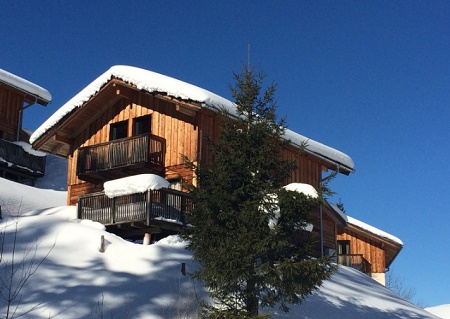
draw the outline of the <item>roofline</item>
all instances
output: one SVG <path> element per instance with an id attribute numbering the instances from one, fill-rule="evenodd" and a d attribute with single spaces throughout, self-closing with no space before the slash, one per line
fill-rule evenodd
<path id="1" fill-rule="evenodd" d="M 150 93 L 154 93 L 159 92 L 158 88 L 168 95 L 186 101 L 193 101 L 198 103 L 204 107 L 216 111 L 222 109 L 226 110 L 230 114 L 237 116 L 235 103 L 232 102 L 214 93 L 186 82 L 147 70 L 134 67 L 118 65 L 112 67 L 97 78 L 57 110 L 55 114 L 67 106 L 72 109 L 66 111 L 65 115 L 71 114 L 73 110 L 81 107 L 105 85 L 115 78 L 119 79 L 127 83 L 136 85 L 136 89 Z M 347 175 L 354 171 L 354 164 L 352 159 L 347 155 L 335 149 L 308 138 L 286 128 L 284 137 L 295 147 L 300 148 L 302 143 L 306 143 L 305 152 L 323 160 L 332 165 L 336 166 L 336 170 Z M 39 140 L 55 126 L 57 126 L 66 116 L 51 120 L 52 116 L 37 129 L 30 139 L 31 144 Z M 171 88 L 174 82 L 177 88 Z M 148 77 L 151 81 L 145 82 Z M 162 86 L 158 86 L 160 82 Z"/>
<path id="2" fill-rule="evenodd" d="M 35 101 L 39 104 L 45 106 L 52 101 L 52 97 L 49 91 L 44 88 L 29 81 L 25 79 L 13 74 L 2 69 L 0 69 L 0 82 L 4 84 L 28 95 L 33 96 Z"/>
<path id="3" fill-rule="evenodd" d="M 341 227 L 347 227 L 348 225 L 348 219 L 344 212 L 338 207 L 334 204 L 330 203 L 327 201 L 325 201 L 325 202 L 333 212 L 334 212 L 338 219 L 341 223 L 342 224 L 337 226 Z"/>
<path id="4" fill-rule="evenodd" d="M 396 246 L 402 248 L 403 246 L 403 242 L 399 241 L 401 242 L 395 240 L 375 233 L 369 230 L 356 225 L 350 221 L 347 222 L 347 227 L 349 228 L 353 228 L 353 229 L 362 231 L 367 234 L 378 239 L 382 241 Z"/>

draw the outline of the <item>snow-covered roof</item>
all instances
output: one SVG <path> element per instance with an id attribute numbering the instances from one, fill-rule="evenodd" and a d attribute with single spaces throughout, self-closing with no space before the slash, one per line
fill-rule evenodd
<path id="1" fill-rule="evenodd" d="M 134 85 L 140 90 L 144 90 L 150 92 L 161 92 L 173 97 L 196 102 L 207 108 L 215 110 L 220 109 L 225 109 L 232 114 L 236 115 L 236 107 L 234 103 L 220 96 L 209 91 L 196 86 L 164 75 L 140 68 L 128 66 L 118 65 L 111 68 L 96 79 L 66 103 L 39 127 L 31 136 L 30 141 L 32 144 L 45 133 L 60 122 L 64 117 L 75 109 L 80 107 L 99 91 L 110 79 L 117 78 Z M 299 146 L 306 142 L 307 144 L 306 151 L 327 160 L 340 165 L 340 168 L 350 172 L 354 170 L 354 162 L 349 156 L 337 150 L 315 141 L 287 129 L 285 136 L 294 144 Z"/>
<path id="2" fill-rule="evenodd" d="M 163 188 L 169 188 L 170 183 L 162 177 L 154 174 L 138 174 L 140 175 L 131 176 L 108 181 L 104 183 L 104 190 L 106 195 L 110 198 L 138 193 L 143 193 L 149 190 L 155 190 Z"/>
<path id="3" fill-rule="evenodd" d="M 34 150 L 30 144 L 22 141 L 14 141 L 16 142 L 11 142 L 22 147 L 23 150 L 29 154 L 40 157 L 45 157 L 47 154 L 43 152 L 35 150 Z"/>
<path id="4" fill-rule="evenodd" d="M 398 238 L 386 232 L 372 226 L 361 221 L 357 220 L 357 219 L 347 215 L 347 219 L 349 224 L 356 226 L 371 233 L 380 237 L 388 239 L 401 245 L 403 245 L 403 242 Z"/>
<path id="5" fill-rule="evenodd" d="M 53 99 L 49 91 L 27 80 L 8 72 L 4 70 L 0 69 L 0 81 L 25 93 L 35 96 L 40 103 L 40 104 L 47 105 Z"/>
<path id="6" fill-rule="evenodd" d="M 347 215 L 336 205 L 328 202 L 328 203 L 333 210 L 338 214 L 341 219 L 347 223 L 348 221 Z"/>

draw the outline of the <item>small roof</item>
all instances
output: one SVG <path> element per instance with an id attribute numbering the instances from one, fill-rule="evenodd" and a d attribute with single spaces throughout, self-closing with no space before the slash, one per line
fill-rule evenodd
<path id="1" fill-rule="evenodd" d="M 51 102 L 52 98 L 51 94 L 45 89 L 27 80 L 8 72 L 4 70 L 0 69 L 0 86 L 2 82 L 3 83 L 24 93 L 33 96 L 36 100 L 36 102 L 44 106 Z"/>
<path id="2" fill-rule="evenodd" d="M 111 79 L 115 78 L 134 85 L 138 90 L 142 90 L 151 93 L 162 93 L 175 98 L 191 102 L 195 102 L 206 108 L 214 110 L 225 109 L 232 114 L 236 115 L 236 107 L 234 103 L 214 93 L 196 86 L 164 75 L 140 68 L 128 66 L 119 65 L 112 67 L 107 71 L 101 75 L 77 94 L 59 109 L 34 132 L 30 139 L 32 144 L 48 131 L 61 122 L 70 114 L 77 109 L 81 107 L 88 101 L 108 83 Z M 338 170 L 347 174 L 354 171 L 354 162 L 349 156 L 337 150 L 315 141 L 292 131 L 286 130 L 285 137 L 290 140 L 293 145 L 299 146 L 306 142 L 307 143 L 306 152 L 314 155 L 328 162 L 335 164 Z"/>
<path id="3" fill-rule="evenodd" d="M 349 224 L 355 226 L 373 234 L 379 237 L 390 240 L 391 241 L 403 246 L 403 242 L 398 238 L 384 231 L 370 225 L 358 220 L 358 219 L 351 217 L 347 215 L 348 223 Z"/>
<path id="4" fill-rule="evenodd" d="M 385 252 L 385 259 L 386 267 L 389 267 L 396 257 L 399 254 L 403 247 L 403 242 L 398 238 L 386 232 L 352 217 L 347 215 L 340 210 L 336 205 L 330 204 L 330 205 L 335 211 L 339 210 L 346 217 L 347 221 L 347 226 L 342 227 L 343 230 L 347 229 L 361 233 L 374 239 L 382 241 L 382 246 Z"/>
<path id="5" fill-rule="evenodd" d="M 329 202 L 325 202 L 332 208 L 333 211 L 336 215 L 342 226 L 346 226 L 348 222 L 348 219 L 346 214 L 336 205 Z"/>

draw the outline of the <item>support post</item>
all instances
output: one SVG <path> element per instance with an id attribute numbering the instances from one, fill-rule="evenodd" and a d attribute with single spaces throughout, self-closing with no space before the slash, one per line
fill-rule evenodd
<path id="1" fill-rule="evenodd" d="M 144 234 L 143 245 L 150 245 L 151 234 L 147 233 Z"/>

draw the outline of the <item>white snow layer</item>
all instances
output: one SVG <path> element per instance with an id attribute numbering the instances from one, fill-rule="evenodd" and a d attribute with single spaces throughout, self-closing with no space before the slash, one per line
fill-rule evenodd
<path id="1" fill-rule="evenodd" d="M 45 157 L 47 154 L 43 152 L 35 150 L 32 148 L 31 144 L 25 142 L 19 141 L 14 141 L 16 142 L 11 142 L 17 145 L 21 146 L 24 151 L 32 155 L 40 157 Z"/>
<path id="2" fill-rule="evenodd" d="M 109 181 L 104 183 L 104 190 L 106 195 L 110 198 L 138 193 L 143 193 L 149 190 L 157 190 L 163 188 L 169 188 L 170 183 L 162 177 L 154 174 L 141 174 L 139 175 L 131 176 Z"/>
<path id="3" fill-rule="evenodd" d="M 12 87 L 16 88 L 23 92 L 36 96 L 41 99 L 47 102 L 47 103 L 51 102 L 52 98 L 51 94 L 45 89 L 27 80 L 8 72 L 4 70 L 0 69 L 0 81 L 5 83 Z"/>
<path id="4" fill-rule="evenodd" d="M 309 196 L 313 198 L 318 198 L 318 194 L 316 190 L 312 185 L 303 183 L 291 183 L 283 187 L 285 189 L 289 191 L 292 191 L 305 194 L 307 196 Z"/>
<path id="5" fill-rule="evenodd" d="M 443 319 L 450 319 L 450 304 L 444 304 L 446 305 L 442 305 L 433 307 L 429 307 L 425 308 L 425 310 Z"/>
<path id="6" fill-rule="evenodd" d="M 316 190 L 312 185 L 303 183 L 291 183 L 283 187 L 284 189 L 295 192 L 302 193 L 307 196 L 314 198 L 318 198 L 318 194 Z M 269 194 L 266 198 L 267 203 L 276 206 L 273 217 L 269 219 L 269 223 L 268 224 L 271 229 L 274 229 L 280 217 L 280 208 L 278 204 L 278 197 L 274 194 Z M 313 224 L 306 224 L 305 230 L 309 232 L 313 230 Z"/>
<path id="7" fill-rule="evenodd" d="M 388 239 L 397 243 L 403 245 L 403 242 L 398 238 L 388 233 L 370 225 L 358 220 L 357 219 L 347 215 L 348 223 L 363 229 L 367 231 L 380 237 Z"/>
<path id="8" fill-rule="evenodd" d="M 205 107 L 215 110 L 224 108 L 232 114 L 236 114 L 236 108 L 234 103 L 216 94 L 196 86 L 164 75 L 140 68 L 128 66 L 118 65 L 111 68 L 96 79 L 77 94 L 60 108 L 33 133 L 30 140 L 32 144 L 40 137 L 75 109 L 80 107 L 99 91 L 110 79 L 114 77 L 135 85 L 140 90 L 144 90 L 150 92 L 162 92 L 168 95 L 185 100 L 189 100 L 201 103 Z M 354 167 L 354 162 L 349 156 L 337 150 L 303 136 L 290 130 L 286 130 L 285 137 L 297 146 L 307 143 L 306 151 L 310 152 L 327 160 L 339 163 L 342 167 L 349 171 L 353 171 Z"/>
<path id="9" fill-rule="evenodd" d="M 184 263 L 187 272 L 195 271 L 198 266 L 193 260 L 192 255 L 185 247 L 186 243 L 177 236 L 170 236 L 153 245 L 145 246 L 126 241 L 106 231 L 97 224 L 76 220 L 76 207 L 58 207 L 36 210 L 51 205 L 60 205 L 65 201 L 66 193 L 43 190 L 19 184 L 0 178 L 0 200 L 10 203 L 10 211 L 23 211 L 24 207 L 35 210 L 24 213 L 19 219 L 12 219 L 4 214 L 0 227 L 4 234 L 3 241 L 2 266 L 7 268 L 12 256 L 16 221 L 18 232 L 15 250 L 17 261 L 31 262 L 34 255 L 39 262 L 45 259 L 23 288 L 20 298 L 14 300 L 12 306 L 20 304 L 15 315 L 30 319 L 56 318 L 61 319 L 103 317 L 147 319 L 197 318 L 196 313 L 199 300 L 207 300 L 207 293 L 200 282 L 192 280 L 180 272 Z M 439 318 L 403 299 L 361 272 L 347 267 L 339 267 L 338 271 L 300 305 L 292 305 L 290 313 L 286 314 L 276 309 L 262 309 L 263 312 L 271 312 L 274 319 L 323 319 L 334 318 L 357 319 L 365 318 L 402 319 L 416 318 L 427 319 Z M 99 251 L 101 236 L 104 236 L 105 253 Z M 5 313 L 5 303 L 0 305 L 0 313 Z M 23 274 L 20 268 L 16 275 Z M 7 272 L 4 267 L 1 276 Z"/>

